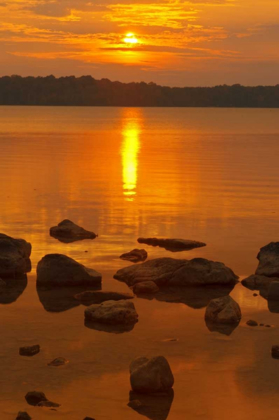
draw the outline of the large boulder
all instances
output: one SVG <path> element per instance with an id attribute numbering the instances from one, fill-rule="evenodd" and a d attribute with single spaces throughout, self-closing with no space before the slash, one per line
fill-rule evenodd
<path id="1" fill-rule="evenodd" d="M 77 300 L 84 304 L 97 304 L 102 303 L 102 302 L 111 300 L 116 301 L 122 300 L 133 299 L 134 297 L 135 296 L 129 293 L 124 293 L 109 291 L 94 291 L 88 290 L 90 291 L 85 291 L 77 294 L 73 297 Z"/>
<path id="2" fill-rule="evenodd" d="M 150 281 L 156 282 L 157 286 L 189 286 L 218 285 L 235 284 L 238 278 L 230 268 L 226 267 L 223 263 L 210 261 L 202 258 L 197 258 L 190 260 L 166 258 L 157 258 L 137 265 L 133 265 L 119 270 L 113 277 L 119 280 L 123 281 L 128 285 L 133 287 L 136 283 Z"/>
<path id="3" fill-rule="evenodd" d="M 86 267 L 74 260 L 62 254 L 48 254 L 39 261 L 37 268 L 37 286 L 39 287 L 43 286 L 47 287 L 80 286 L 93 286 L 100 285 L 102 278 L 101 274 L 94 270 Z"/>
<path id="4" fill-rule="evenodd" d="M 157 238 L 138 238 L 138 242 L 141 243 L 147 244 L 153 246 L 158 246 L 174 252 L 177 251 L 190 250 L 192 249 L 206 246 L 206 244 L 202 242 L 191 240 L 179 239 Z"/>
<path id="5" fill-rule="evenodd" d="M 206 322 L 216 323 L 223 324 L 238 324 L 241 319 L 241 311 L 239 306 L 237 302 L 229 296 L 225 296 L 215 299 L 211 300 L 206 309 L 205 318 Z"/>
<path id="6" fill-rule="evenodd" d="M 89 321 L 106 324 L 112 325 L 123 324 L 135 324 L 138 320 L 138 315 L 135 309 L 134 303 L 126 300 L 119 301 L 107 301 L 100 304 L 100 305 L 96 304 L 92 305 L 85 309 L 85 319 Z"/>
<path id="7" fill-rule="evenodd" d="M 30 262 L 31 248 L 32 250 L 31 244 L 22 239 L 15 239 L 4 234 L 0 234 L 0 276 L 7 277 L 14 277 L 18 275 L 28 273 L 31 269 L 31 260 Z"/>
<path id="8" fill-rule="evenodd" d="M 165 357 L 161 356 L 150 358 L 142 357 L 138 358 L 133 361 L 130 366 L 130 379 L 132 390 L 135 392 L 146 394 L 165 392 L 169 391 L 173 386 L 174 382 L 174 378 L 170 367 L 168 362 Z"/>
<path id="9" fill-rule="evenodd" d="M 50 236 L 54 237 L 62 242 L 68 243 L 80 240 L 87 239 L 95 239 L 97 236 L 94 232 L 88 231 L 69 220 L 65 219 L 56 226 L 50 228 Z"/>
<path id="10" fill-rule="evenodd" d="M 258 252 L 257 259 L 259 260 L 259 264 L 256 271 L 256 274 L 259 275 L 270 277 L 279 277 L 279 242 L 272 242 L 267 245 L 261 248 L 259 254 Z"/>
<path id="11" fill-rule="evenodd" d="M 129 261 L 135 263 L 146 260 L 148 256 L 147 252 L 143 249 L 135 249 L 131 251 L 123 254 L 120 257 L 121 259 Z"/>

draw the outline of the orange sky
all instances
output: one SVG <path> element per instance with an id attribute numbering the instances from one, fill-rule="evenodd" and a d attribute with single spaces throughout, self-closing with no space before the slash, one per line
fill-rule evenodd
<path id="1" fill-rule="evenodd" d="M 0 75 L 44 75 L 53 74 L 57 76 L 90 74 L 96 78 L 106 78 L 123 81 L 153 81 L 160 84 L 183 86 L 243 83 L 247 85 L 279 83 L 279 0 L 195 0 L 185 1 L 173 0 L 169 1 L 143 0 L 136 2 L 129 0 L 0 0 Z M 138 42 L 125 42 L 126 33 L 133 33 Z"/>

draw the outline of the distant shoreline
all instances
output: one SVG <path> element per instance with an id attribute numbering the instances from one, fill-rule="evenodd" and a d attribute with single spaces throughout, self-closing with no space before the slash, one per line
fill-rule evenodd
<path id="1" fill-rule="evenodd" d="M 4 76 L 0 78 L 0 106 L 73 106 L 96 107 L 157 107 L 164 108 L 168 107 L 175 108 L 273 108 L 279 108 L 279 85 L 271 86 L 261 86 L 223 85 L 212 87 L 173 87 L 161 86 L 154 83 L 129 83 L 113 82 L 107 79 L 97 80 L 90 76 L 74 77 L 74 76 L 55 78 L 54 76 L 38 77 Z"/>

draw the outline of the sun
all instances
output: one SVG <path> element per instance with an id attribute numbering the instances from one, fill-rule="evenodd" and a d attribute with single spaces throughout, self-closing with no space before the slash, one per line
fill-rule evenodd
<path id="1" fill-rule="evenodd" d="M 139 42 L 135 35 L 132 33 L 127 33 L 124 39 L 122 40 L 126 43 L 131 44 L 137 44 Z"/>

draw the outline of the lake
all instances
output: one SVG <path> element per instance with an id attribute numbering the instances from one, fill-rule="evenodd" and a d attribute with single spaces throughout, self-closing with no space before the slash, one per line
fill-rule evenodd
<path id="1" fill-rule="evenodd" d="M 278 170 L 279 142 L 279 109 L 244 109 L 33 107 L 0 107 L 0 232 L 32 242 L 32 270 L 28 275 L 28 283 L 15 290 L 0 294 L 1 343 L 0 352 L 0 406 L 1 420 L 14 420 L 18 411 L 27 411 L 34 420 L 60 419 L 82 420 L 87 416 L 100 420 L 115 420 L 149 418 L 155 420 L 251 420 L 274 420 L 279 411 L 279 361 L 271 358 L 271 346 L 279 343 L 279 313 L 270 311 L 265 298 L 238 284 L 230 294 L 241 305 L 242 321 L 230 335 L 208 330 L 204 320 L 205 309 L 212 293 L 187 290 L 182 303 L 159 299 L 133 299 L 140 319 L 131 331 L 117 334 L 88 328 L 84 324 L 84 306 L 60 292 L 38 293 L 36 289 L 36 265 L 43 256 L 50 253 L 63 253 L 103 274 L 103 290 L 129 292 L 128 286 L 112 278 L 117 270 L 130 264 L 118 258 L 121 254 L 137 247 L 146 249 L 150 259 L 159 257 L 188 258 L 201 257 L 223 262 L 242 278 L 254 273 L 257 266 L 256 257 L 260 247 L 279 239 L 279 193 Z M 168 359 L 175 377 L 173 401 L 163 401 L 159 415 L 151 409 L 142 415 L 129 407 L 129 364 L 136 356 L 163 355 Z M 96 239 L 64 244 L 49 236 L 49 228 L 67 218 L 98 234 Z M 138 245 L 137 238 L 143 236 L 193 239 L 207 243 L 206 247 L 186 252 L 173 253 L 162 248 Z M 26 393 L 35 389 L 44 392 L 49 399 L 61 404 L 57 411 L 29 406 L 24 399 Z M 20 357 L 18 353 L 19 346 L 41 344 L 41 352 L 32 358 Z M 46 364 L 56 357 L 65 357 L 71 362 L 60 368 L 51 367 Z M 250 328 L 245 324 L 249 318 L 272 326 Z"/>

